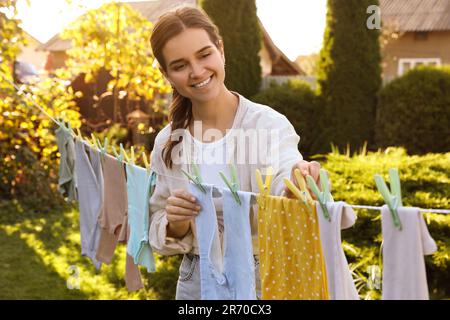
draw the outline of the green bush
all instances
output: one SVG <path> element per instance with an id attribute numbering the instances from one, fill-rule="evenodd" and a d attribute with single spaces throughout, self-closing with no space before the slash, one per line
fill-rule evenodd
<path id="1" fill-rule="evenodd" d="M 305 158 L 315 153 L 320 152 L 321 142 L 320 144 L 322 134 L 320 117 L 322 113 L 320 98 L 314 92 L 307 83 L 296 81 L 291 81 L 280 85 L 273 84 L 267 89 L 262 91 L 253 97 L 252 100 L 259 103 L 267 105 L 271 107 L 287 117 L 294 127 L 297 133 L 301 137 L 300 144 L 300 151 Z"/>
<path id="2" fill-rule="evenodd" d="M 409 72 L 405 75 L 391 82 L 382 89 L 377 113 L 376 128 L 376 140 L 379 147 L 392 146 L 404 146 L 411 154 L 421 154 L 429 152 L 445 152 L 450 151 L 450 68 L 423 67 Z"/>

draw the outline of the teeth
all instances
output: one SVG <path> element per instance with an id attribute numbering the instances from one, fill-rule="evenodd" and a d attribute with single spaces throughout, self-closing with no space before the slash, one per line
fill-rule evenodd
<path id="1" fill-rule="evenodd" d="M 210 77 L 204 81 L 200 83 L 194 85 L 195 88 L 199 88 L 204 86 L 208 84 L 212 78 L 212 76 Z"/>

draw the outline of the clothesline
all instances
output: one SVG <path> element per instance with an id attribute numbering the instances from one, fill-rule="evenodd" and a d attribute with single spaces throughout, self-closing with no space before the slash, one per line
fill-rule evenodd
<path id="1" fill-rule="evenodd" d="M 25 91 L 20 88 L 15 84 L 4 77 L 3 77 L 7 82 L 16 88 L 20 92 L 25 92 L 25 97 L 36 107 L 42 112 L 46 115 L 56 124 L 59 126 L 61 125 L 47 112 L 32 99 L 28 95 Z M 378 210 L 379 211 L 383 208 L 378 206 L 356 205 L 346 204 L 346 206 L 358 209 Z M 450 214 L 450 210 L 444 209 L 419 209 L 420 212 L 433 213 Z M 157 175 L 179 180 L 186 181 L 186 179 L 169 175 L 164 175 L 156 172 Z M 258 193 L 249 192 L 249 193 L 257 197 Z M 213 186 L 217 189 L 222 190 L 224 189 L 221 187 Z M 122 160 L 116 159 L 123 163 L 128 163 Z M 87 143 L 88 146 L 91 147 L 90 144 Z"/>
<path id="2" fill-rule="evenodd" d="M 356 205 L 346 204 L 345 206 L 354 208 L 359 209 L 377 210 L 381 211 L 382 207 L 378 206 Z M 419 209 L 420 213 L 421 212 L 435 213 L 450 214 L 450 210 L 442 209 Z M 185 180 L 187 179 L 174 176 L 162 174 L 156 172 L 157 175 L 179 180 L 183 181 L 187 181 Z M 213 187 L 219 190 L 219 191 L 225 189 L 222 187 L 215 186 Z M 251 192 L 247 192 L 255 196 L 259 196 L 259 193 Z"/>

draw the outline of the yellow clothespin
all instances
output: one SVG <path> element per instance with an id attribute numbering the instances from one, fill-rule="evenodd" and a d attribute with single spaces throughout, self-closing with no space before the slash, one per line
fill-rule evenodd
<path id="1" fill-rule="evenodd" d="M 304 202 L 308 209 L 311 211 L 312 209 L 310 205 L 313 201 L 312 197 L 307 189 L 305 180 L 301 173 L 299 169 L 295 169 L 294 172 L 294 176 L 298 184 L 299 188 L 292 183 L 289 178 L 284 178 L 283 180 L 285 184 L 288 188 L 297 198 L 298 199 Z"/>
<path id="2" fill-rule="evenodd" d="M 81 132 L 79 128 L 77 128 L 75 129 L 77 134 L 77 138 L 80 140 L 84 140 L 83 139 Z"/>
<path id="3" fill-rule="evenodd" d="M 258 185 L 260 191 L 260 195 L 264 197 L 263 198 L 259 197 L 257 198 L 258 204 L 264 211 L 264 207 L 265 209 L 264 200 L 265 196 L 269 196 L 270 194 L 270 188 L 273 175 L 273 171 L 272 167 L 267 168 L 265 183 L 264 181 L 263 183 L 262 175 L 259 169 L 256 170 L 256 181 Z"/>
<path id="4" fill-rule="evenodd" d="M 142 155 L 145 167 L 148 173 L 150 172 L 150 165 L 149 163 L 145 152 L 142 152 Z"/>

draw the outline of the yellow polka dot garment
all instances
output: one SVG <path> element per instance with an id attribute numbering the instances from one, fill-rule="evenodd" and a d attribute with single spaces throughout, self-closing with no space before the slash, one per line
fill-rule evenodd
<path id="1" fill-rule="evenodd" d="M 329 299 L 324 258 L 322 252 L 317 214 L 315 207 L 312 202 L 308 206 L 300 200 L 267 195 L 258 195 L 259 208 L 258 213 L 258 233 L 260 257 L 260 271 L 262 295 L 262 299 L 273 299 L 280 300 L 284 299 L 295 300 L 325 300 Z"/>

